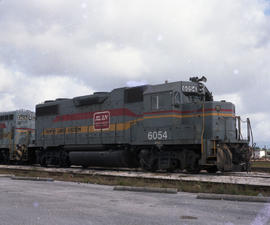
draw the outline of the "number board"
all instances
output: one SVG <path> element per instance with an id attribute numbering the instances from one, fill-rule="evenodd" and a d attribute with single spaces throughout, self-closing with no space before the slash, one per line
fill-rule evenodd
<path id="1" fill-rule="evenodd" d="M 185 92 L 189 92 L 194 93 L 198 92 L 198 87 L 193 85 L 183 85 L 182 87 L 182 91 Z"/>
<path id="2" fill-rule="evenodd" d="M 147 134 L 147 139 L 150 141 L 163 140 L 167 140 L 168 138 L 168 132 L 165 130 L 159 130 L 155 131 L 149 131 Z"/>
<path id="3" fill-rule="evenodd" d="M 30 114 L 19 114 L 17 117 L 17 119 L 21 121 L 26 120 L 32 120 L 32 115 Z"/>

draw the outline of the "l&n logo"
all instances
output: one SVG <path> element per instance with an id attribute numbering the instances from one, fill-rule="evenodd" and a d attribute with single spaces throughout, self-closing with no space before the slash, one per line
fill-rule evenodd
<path id="1" fill-rule="evenodd" d="M 94 113 L 94 117 L 93 115 L 94 121 L 93 121 L 94 123 L 94 129 L 97 130 L 105 130 L 110 128 L 110 113 L 109 111 L 106 111 L 102 112 L 98 112 Z"/>

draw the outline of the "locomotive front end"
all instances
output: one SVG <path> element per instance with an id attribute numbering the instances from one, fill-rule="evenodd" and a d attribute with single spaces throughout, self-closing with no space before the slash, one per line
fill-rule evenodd
<path id="1" fill-rule="evenodd" d="M 251 128 L 249 119 L 246 120 L 247 130 L 247 138 L 243 138 L 241 123 L 241 118 L 235 115 L 235 106 L 231 102 L 221 101 L 214 101 L 212 94 L 202 82 L 206 82 L 206 78 L 191 77 L 189 81 L 182 81 L 157 85 L 149 85 L 143 93 L 143 118 L 139 118 L 140 124 L 141 132 L 134 134 L 133 139 L 136 134 L 140 138 L 139 145 L 143 142 L 143 146 L 138 146 L 139 152 L 139 161 L 142 168 L 150 171 L 161 170 L 173 171 L 176 170 L 185 170 L 192 173 L 197 173 L 203 169 L 211 173 L 218 171 L 244 171 L 249 170 L 251 153 L 249 145 L 251 134 Z"/>
<path id="2" fill-rule="evenodd" d="M 235 106 L 231 102 L 221 101 L 213 101 L 213 99 L 209 98 L 209 92 L 206 87 L 204 87 L 197 81 L 205 90 L 200 92 L 206 96 L 201 98 L 203 100 L 199 103 L 201 106 L 200 113 L 201 121 L 201 157 L 200 162 L 201 168 L 205 169 L 209 172 L 222 171 L 240 171 L 249 170 L 250 166 L 251 148 L 248 146 L 251 139 L 251 127 L 249 119 L 242 121 L 240 117 L 235 115 Z M 241 124 L 246 122 L 246 138 L 243 137 Z"/>

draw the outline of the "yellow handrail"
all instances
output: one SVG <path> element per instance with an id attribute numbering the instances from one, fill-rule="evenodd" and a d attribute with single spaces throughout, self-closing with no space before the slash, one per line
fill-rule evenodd
<path id="1" fill-rule="evenodd" d="M 204 150 L 204 146 L 203 139 L 205 127 L 205 106 L 203 102 L 202 108 L 202 112 L 203 116 L 202 114 L 203 118 L 202 130 L 201 137 L 201 153 L 203 156 Z"/>

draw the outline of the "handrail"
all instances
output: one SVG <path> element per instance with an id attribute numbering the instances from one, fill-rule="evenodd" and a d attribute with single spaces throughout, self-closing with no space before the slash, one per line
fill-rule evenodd
<path id="1" fill-rule="evenodd" d="M 202 117 L 203 117 L 202 122 L 202 126 L 201 141 L 201 153 L 203 157 L 204 149 L 204 145 L 203 141 L 205 126 L 205 105 L 203 102 L 202 107 L 202 113 L 203 113 Z"/>

